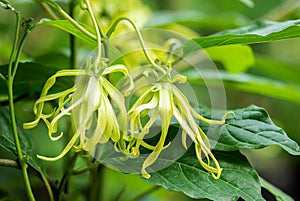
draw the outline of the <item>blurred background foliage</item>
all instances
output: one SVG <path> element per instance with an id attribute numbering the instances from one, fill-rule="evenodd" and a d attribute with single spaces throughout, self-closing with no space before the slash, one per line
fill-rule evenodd
<path id="1" fill-rule="evenodd" d="M 102 22 L 106 27 L 109 20 L 123 15 L 130 17 L 141 27 L 152 27 L 167 28 L 184 34 L 190 38 L 197 36 L 205 36 L 220 31 L 249 25 L 257 20 L 267 20 L 280 21 L 296 19 L 300 19 L 300 0 L 270 0 L 266 1 L 254 0 L 254 6 L 250 7 L 237 0 L 156 0 L 133 1 L 129 0 L 112 1 L 104 0 L 94 0 L 98 14 L 102 16 Z M 261 150 L 243 150 L 260 175 L 289 194 L 296 200 L 300 200 L 298 188 L 300 161 L 299 157 L 291 156 L 275 145 Z M 253 104 L 266 108 L 274 122 L 285 130 L 288 135 L 300 144 L 300 108 L 298 103 L 235 89 L 236 88 L 226 87 L 228 109 L 240 108 Z M 64 68 L 71 68 L 69 56 L 69 43 L 67 34 L 51 27 L 42 26 L 32 33 L 25 47 L 21 60 L 22 62 L 31 61 L 47 63 L 50 72 Z M 245 71 L 251 74 L 256 74 L 268 78 L 281 78 L 276 75 L 269 73 L 280 64 L 283 69 L 282 73 L 288 80 L 290 72 L 300 71 L 300 60 L 299 53 L 300 39 L 293 39 L 283 41 L 252 45 L 250 46 L 255 56 L 254 62 Z M 192 200 L 179 193 L 169 192 L 161 188 L 155 189 L 135 175 L 125 175 L 106 168 L 103 172 L 104 180 L 98 191 L 103 194 L 103 200 L 118 200 L 119 195 L 128 200 L 143 192 L 150 190 L 154 191 L 151 195 L 141 200 Z M 1 10 L 0 15 L 0 65 L 6 64 L 8 60 L 12 43 L 15 22 L 12 14 Z M 0 200 L 7 192 L 21 198 L 24 194 L 19 170 L 14 170 L 4 167 L 0 167 Z M 30 131 L 35 151 L 44 154 L 55 155 L 62 147 L 62 142 L 53 143 L 49 141 L 44 126 L 40 125 L 39 127 Z M 39 18 L 48 17 L 38 4 L 29 0 L 12 0 L 12 4 L 22 13 L 23 18 L 27 19 L 33 17 L 37 23 Z M 32 112 L 32 103 L 39 93 L 32 93 L 24 100 L 16 102 L 16 109 L 19 120 L 26 121 L 33 119 Z M 81 194 L 88 191 L 88 178 L 87 174 L 72 178 L 74 200 L 83 200 Z M 45 163 L 46 171 L 54 181 L 62 176 L 62 170 L 65 165 L 62 161 L 51 163 Z M 260 69 L 262 58 L 269 60 L 268 69 L 264 71 Z M 69 1 L 65 0 L 58 2 L 67 9 Z M 9 154 L 4 150 L 0 149 L 0 157 Z M 33 183 L 36 189 L 43 185 L 37 181 Z M 1 101 L 1 105 L 6 105 L 5 98 L 2 94 Z M 85 161 L 79 161 L 77 166 L 83 168 Z M 84 20 L 84 16 L 75 15 L 77 19 Z M 222 64 L 216 63 L 218 67 L 223 68 Z M 77 46 L 85 45 L 78 41 Z M 28 75 L 35 72 L 27 72 Z M 42 88 L 42 84 L 36 88 Z"/>

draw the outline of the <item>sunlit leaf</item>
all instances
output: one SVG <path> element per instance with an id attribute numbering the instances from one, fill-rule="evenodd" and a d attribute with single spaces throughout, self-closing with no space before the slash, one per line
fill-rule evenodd
<path id="1" fill-rule="evenodd" d="M 206 48 L 205 50 L 213 60 L 221 62 L 229 73 L 238 73 L 245 72 L 249 67 L 254 65 L 254 56 L 252 51 L 250 47 L 245 45 L 225 45 L 227 46 L 222 46 Z"/>
<path id="2" fill-rule="evenodd" d="M 280 22 L 262 21 L 258 21 L 253 24 L 249 26 L 231 30 L 220 32 L 216 34 L 205 37 L 196 38 L 186 43 L 186 51 L 191 51 L 199 45 L 203 48 L 207 48 L 207 47 L 227 45 L 234 44 L 247 44 L 262 43 L 276 41 L 280 40 L 300 37 L 300 20 L 293 20 L 289 21 Z"/>

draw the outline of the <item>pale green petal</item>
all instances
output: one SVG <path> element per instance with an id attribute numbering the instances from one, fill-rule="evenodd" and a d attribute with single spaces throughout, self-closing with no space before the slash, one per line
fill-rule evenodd
<path id="1" fill-rule="evenodd" d="M 121 124 L 121 129 L 125 129 L 121 131 L 127 131 L 127 114 L 125 106 L 125 101 L 123 96 L 108 80 L 104 78 L 101 78 L 101 80 L 102 84 L 109 96 L 112 100 L 112 102 L 116 104 L 119 114 L 119 121 L 124 124 L 122 126 Z"/>
<path id="2" fill-rule="evenodd" d="M 132 77 L 129 75 L 127 67 L 123 65 L 119 64 L 117 65 L 115 65 L 105 68 L 102 74 L 103 75 L 107 75 L 112 73 L 119 72 L 123 73 L 126 77 L 127 79 L 128 77 L 129 85 L 126 91 L 125 92 L 125 96 L 129 95 L 129 93 L 133 90 L 134 86 L 134 83 Z"/>
<path id="3" fill-rule="evenodd" d="M 43 160 L 48 161 L 54 161 L 58 160 L 66 155 L 69 151 L 75 144 L 77 140 L 78 136 L 79 135 L 73 135 L 73 136 L 67 145 L 64 149 L 58 156 L 54 157 L 47 157 L 39 155 L 37 155 L 37 157 Z"/>
<path id="4" fill-rule="evenodd" d="M 180 75 L 178 74 L 174 76 L 172 80 L 173 84 L 175 82 L 181 83 L 185 83 L 187 81 L 187 77 L 182 75 Z"/>
<path id="5" fill-rule="evenodd" d="M 103 118 L 107 118 L 107 121 L 106 125 L 105 132 L 104 134 L 106 135 L 108 139 L 110 138 L 115 142 L 119 141 L 120 137 L 120 132 L 118 123 L 117 118 L 115 114 L 114 110 L 110 102 L 107 97 L 104 97 L 104 103 L 106 110 L 106 114 L 102 114 L 106 116 L 101 117 Z"/>
<path id="6" fill-rule="evenodd" d="M 37 101 L 34 105 L 33 109 L 36 116 L 36 118 L 33 122 L 27 123 L 26 123 L 23 125 L 26 129 L 35 127 L 38 123 L 40 119 L 43 115 L 42 114 L 44 106 L 44 102 L 47 101 L 53 100 L 60 97 L 61 96 L 65 96 L 70 93 L 75 89 L 73 88 L 69 89 L 59 93 L 47 95 L 48 92 L 56 82 L 56 78 L 66 76 L 75 76 L 83 74 L 85 74 L 85 71 L 79 70 L 62 70 L 60 71 L 59 71 L 48 79 L 45 84 L 42 90 L 40 98 Z M 45 118 L 52 116 L 50 115 Z M 53 114 L 55 113 L 50 113 Z"/>
<path id="7" fill-rule="evenodd" d="M 80 99 L 75 103 L 70 106 L 66 109 L 60 113 L 50 122 L 49 129 L 48 134 L 49 132 L 49 137 L 54 141 L 59 139 L 60 137 L 61 139 L 62 134 L 57 137 L 53 137 L 52 135 L 53 131 L 56 131 L 56 127 L 58 120 L 69 113 L 69 112 L 82 103 L 83 99 L 82 97 L 81 99 Z"/>
<path id="8" fill-rule="evenodd" d="M 135 110 L 130 113 L 130 125 L 131 133 L 138 138 L 140 138 L 139 134 L 137 137 L 135 134 L 137 132 L 139 132 L 139 130 L 135 130 L 138 128 L 142 130 L 143 130 L 140 119 L 140 113 L 144 111 L 145 110 L 150 110 L 158 106 L 158 96 L 155 94 L 153 94 L 153 96 L 151 100 L 147 103 L 146 104 L 142 104 L 135 108 Z M 152 116 L 150 120 L 150 122 L 152 122 L 150 126 L 144 126 L 146 127 L 143 129 L 148 129 L 149 131 L 149 127 L 154 123 L 155 119 L 154 120 Z M 138 125 L 136 125 L 136 118 L 138 122 Z M 156 117 L 158 115 L 157 113 Z"/>
<path id="9" fill-rule="evenodd" d="M 134 155 L 138 155 L 139 153 L 139 147 L 142 146 L 150 150 L 154 150 L 155 148 L 155 146 L 150 145 L 143 141 L 144 136 L 149 133 L 149 130 L 150 128 L 153 124 L 157 118 L 159 114 L 159 110 L 157 109 L 156 109 L 149 120 L 145 125 L 141 132 L 139 133 L 137 137 L 134 137 L 138 140 L 136 140 L 136 144 L 135 148 L 133 152 Z"/>
<path id="10" fill-rule="evenodd" d="M 187 136 L 187 134 L 185 130 L 183 128 L 182 130 L 182 144 L 186 150 L 187 149 L 188 149 L 186 140 Z"/>
<path id="11" fill-rule="evenodd" d="M 210 172 L 215 179 L 219 179 L 221 175 L 222 169 L 220 167 L 218 162 L 212 153 L 213 152 L 205 153 L 205 155 L 209 154 L 207 155 L 212 159 L 215 166 L 216 167 L 213 167 L 206 163 L 202 160 L 201 151 L 201 146 L 200 146 L 197 144 L 195 144 L 196 154 L 199 161 L 203 168 Z"/>
<path id="12" fill-rule="evenodd" d="M 185 132 L 186 133 L 187 133 L 194 142 L 196 141 L 196 137 L 193 131 L 190 127 L 187 122 L 184 118 L 180 113 L 176 107 L 174 107 L 174 116 L 177 120 L 180 125 Z"/>
<path id="13" fill-rule="evenodd" d="M 109 120 L 109 119 L 105 117 L 107 116 L 103 116 L 108 112 L 106 112 L 107 108 L 106 110 L 105 99 L 104 101 L 105 97 L 104 92 L 101 97 L 101 103 L 99 108 L 98 109 L 98 121 L 96 131 L 100 133 L 98 133 L 99 137 L 98 142 L 101 143 L 105 143 L 109 140 L 110 136 L 110 135 L 105 134 L 106 125 Z"/>
<path id="14" fill-rule="evenodd" d="M 146 159 L 143 164 L 141 170 L 143 177 L 148 178 L 150 178 L 150 174 L 147 173 L 146 168 L 150 166 L 156 161 L 164 147 L 164 144 L 167 136 L 168 130 L 172 116 L 173 112 L 173 101 L 172 94 L 168 86 L 169 85 L 164 85 L 159 91 L 159 107 L 158 105 L 159 112 L 161 119 L 161 127 L 162 129 L 160 138 L 153 151 Z"/>
<path id="15" fill-rule="evenodd" d="M 134 104 L 130 109 L 128 112 L 129 114 L 137 108 L 137 107 L 145 102 L 149 101 L 153 96 L 153 92 L 156 88 L 156 86 L 149 86 L 148 89 L 147 87 L 143 93 Z"/>

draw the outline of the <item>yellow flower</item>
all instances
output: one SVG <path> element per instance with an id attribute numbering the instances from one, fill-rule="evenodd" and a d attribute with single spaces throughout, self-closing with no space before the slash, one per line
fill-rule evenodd
<path id="1" fill-rule="evenodd" d="M 196 121 L 197 119 L 209 124 L 224 124 L 226 116 L 232 112 L 227 112 L 224 116 L 222 120 L 214 120 L 206 119 L 195 111 L 191 106 L 187 98 L 174 83 L 177 82 L 182 83 L 186 82 L 186 77 L 179 75 L 171 76 L 170 69 L 169 67 L 165 67 L 167 74 L 160 76 L 155 71 L 154 75 L 158 80 L 144 88 L 144 92 L 138 99 L 129 111 L 129 128 L 132 139 L 128 148 L 135 157 L 139 155 L 140 145 L 151 151 L 143 163 L 141 173 L 145 178 L 149 178 L 150 174 L 146 170 L 146 168 L 152 165 L 158 158 L 161 152 L 164 148 L 169 126 L 172 118 L 175 118 L 182 128 L 182 143 L 185 148 L 187 148 L 186 141 L 186 137 L 189 136 L 195 144 L 196 155 L 203 168 L 212 173 L 214 178 L 219 178 L 221 174 L 222 169 L 210 149 L 210 144 L 207 137 Z M 158 118 L 160 118 L 161 124 L 161 133 L 158 143 L 154 146 L 147 144 L 144 139 L 149 132 L 150 128 Z M 206 157 L 207 162 L 202 161 L 202 154 Z M 146 116 L 146 123 L 144 120 Z"/>
<path id="2" fill-rule="evenodd" d="M 39 158 L 50 161 L 58 160 L 64 156 L 76 143 L 79 137 L 79 145 L 75 148 L 82 150 L 92 151 L 98 143 L 105 143 L 111 140 L 121 149 L 123 136 L 126 135 L 127 127 L 127 115 L 123 96 L 105 77 L 111 73 L 120 72 L 126 75 L 128 74 L 126 66 L 120 65 L 115 65 L 107 67 L 106 63 L 102 60 L 99 66 L 94 66 L 88 61 L 85 70 L 61 70 L 47 80 L 42 91 L 41 96 L 35 103 L 33 109 L 36 119 L 32 122 L 24 124 L 24 128 L 28 129 L 36 126 L 42 119 L 47 126 L 50 139 L 54 141 L 59 139 L 63 136 L 62 132 L 56 137 L 58 121 L 65 116 L 71 115 L 71 119 L 74 135 L 61 153 L 55 157 L 38 156 Z M 49 91 L 55 83 L 57 78 L 63 76 L 77 76 L 77 80 L 75 84 L 72 88 L 56 93 L 49 94 Z M 44 113 L 44 106 L 47 101 L 58 100 L 58 107 L 54 108 L 52 112 L 47 114 Z M 128 77 L 129 82 L 128 91 L 133 85 L 132 79 Z"/>

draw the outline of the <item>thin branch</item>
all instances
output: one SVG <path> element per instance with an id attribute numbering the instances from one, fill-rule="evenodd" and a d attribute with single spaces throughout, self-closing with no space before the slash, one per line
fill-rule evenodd
<path id="1" fill-rule="evenodd" d="M 131 26 L 132 26 L 135 31 L 137 35 L 144 54 L 149 63 L 164 74 L 167 72 L 161 67 L 154 62 L 150 56 L 146 48 L 146 46 L 143 38 L 140 31 L 136 25 L 135 25 L 133 21 L 126 17 L 121 17 L 117 19 L 116 19 L 113 24 L 109 29 L 106 34 L 109 39 L 111 35 L 115 30 L 117 26 L 121 21 L 125 21 L 129 22 Z"/>
<path id="2" fill-rule="evenodd" d="M 19 54 L 21 51 L 22 47 L 19 47 L 19 49 L 17 49 L 18 45 L 18 39 L 21 23 L 21 15 L 19 12 L 15 11 L 16 17 L 16 28 L 14 42 L 9 61 L 8 72 L 8 77 L 7 82 L 8 92 L 9 108 L 11 120 L 11 125 L 13 133 L 15 145 L 20 166 L 23 178 L 25 185 L 27 196 L 30 201 L 35 201 L 30 182 L 27 170 L 28 165 L 27 165 L 26 161 L 26 157 L 24 157 L 20 143 L 18 130 L 17 129 L 15 113 L 13 94 L 13 86 L 15 70 L 17 69 L 18 60 L 19 58 Z M 15 65 L 13 69 L 13 66 L 13 61 L 15 61 Z M 18 52 L 16 57 L 15 59 L 16 51 Z"/>
<path id="3" fill-rule="evenodd" d="M 76 21 L 67 14 L 63 9 L 59 9 L 58 12 L 60 13 L 69 21 L 77 28 L 82 32 L 91 38 L 95 40 L 97 40 L 97 37 L 93 34 L 88 31 L 83 27 Z"/>

